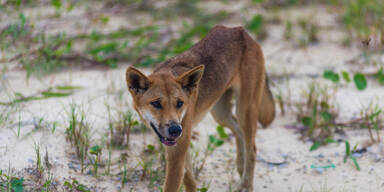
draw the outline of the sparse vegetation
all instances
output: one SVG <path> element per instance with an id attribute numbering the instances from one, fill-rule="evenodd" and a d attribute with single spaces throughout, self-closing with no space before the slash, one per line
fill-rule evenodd
<path id="1" fill-rule="evenodd" d="M 139 121 L 135 120 L 132 112 L 130 108 L 125 108 L 124 105 L 120 105 L 119 104 L 118 109 L 114 109 L 115 111 L 112 116 L 111 108 L 108 104 L 107 107 L 109 123 L 108 124 L 109 128 L 109 132 L 110 144 L 113 146 L 123 146 L 124 142 L 127 147 L 129 144 L 129 139 L 132 128 L 136 126 L 139 126 Z M 112 117 L 117 116 L 116 119 Z"/>
<path id="2" fill-rule="evenodd" d="M 335 120 L 337 116 L 337 110 L 334 104 L 333 94 L 329 89 L 329 87 L 323 86 L 315 82 L 309 84 L 308 90 L 305 94 L 306 98 L 305 102 L 297 104 L 297 118 L 298 122 L 301 122 L 304 127 L 302 131 L 303 135 L 308 137 L 315 142 L 324 142 L 328 138 L 332 137 L 334 131 L 331 127 L 335 127 Z"/>
<path id="3" fill-rule="evenodd" d="M 310 44 L 316 43 L 319 41 L 318 36 L 319 30 L 317 25 L 311 20 L 305 19 L 304 18 L 298 20 L 298 25 L 301 30 L 301 35 L 298 40 L 299 41 L 299 45 L 303 47 L 307 47 Z"/>
<path id="4" fill-rule="evenodd" d="M 379 146 L 382 142 L 383 119 L 381 89 L 384 84 L 382 53 L 384 45 L 384 5 L 382 0 L 252 0 L 231 2 L 226 0 L 203 1 L 199 0 L 185 1 L 181 0 L 165 1 L 146 0 L 90 1 L 55 0 L 43 1 L 19 0 L 2 0 L 0 7 L 0 191 L 101 191 L 135 191 L 138 184 L 150 191 L 161 191 L 165 169 L 165 148 L 152 138 L 151 130 L 142 125 L 132 107 L 123 81 L 126 64 L 147 68 L 151 67 L 189 49 L 215 25 L 244 26 L 259 42 L 265 55 L 265 60 L 276 102 L 280 111 L 275 124 L 268 130 L 258 130 L 258 135 L 267 132 L 268 139 L 261 135 L 259 150 L 273 142 L 274 136 L 268 135 L 285 125 L 299 132 L 304 146 L 315 152 L 298 157 L 288 151 L 283 151 L 286 162 L 303 157 L 306 161 L 316 159 L 313 154 L 320 153 L 337 166 L 334 171 L 339 171 L 341 158 L 331 156 L 336 152 L 342 155 L 349 168 L 359 170 L 361 175 L 370 178 L 375 170 L 381 171 L 382 166 L 378 163 L 372 172 L 366 162 L 381 162 L 383 158 Z M 194 173 L 198 180 L 198 192 L 216 191 L 217 181 L 230 191 L 234 190 L 237 179 L 233 136 L 218 125 L 215 133 L 201 131 L 192 133 L 194 140 L 190 149 Z M 265 181 L 265 188 L 274 184 L 268 173 L 272 173 L 275 165 L 258 163 L 258 179 Z M 5 161 L 14 161 L 16 153 L 31 155 L 22 160 L 28 163 L 15 170 L 3 165 Z M 352 98 L 356 95 L 356 103 L 348 107 L 341 100 L 345 97 Z M 110 91 L 110 83 L 105 94 L 102 81 L 112 81 L 116 91 Z M 324 58 L 328 53 L 340 50 L 341 58 Z M 112 184 L 106 189 L 100 189 L 97 182 L 101 179 Z M 312 191 L 334 191 L 327 183 L 318 190 L 312 187 Z M 257 155 L 273 156 L 266 149 Z M 345 150 L 337 151 L 333 146 L 345 146 Z M 309 81 L 307 88 L 297 81 Z M 285 170 L 278 166 L 278 172 L 283 174 Z M 84 105 L 72 103 L 65 105 L 70 100 Z M 64 111 L 56 108 L 64 104 Z M 303 184 L 298 191 L 305 191 Z M 296 94 L 303 89 L 303 95 Z M 26 143 L 33 146 L 22 147 Z M 221 174 L 223 168 L 227 174 Z"/>
<path id="5" fill-rule="evenodd" d="M 342 22 L 350 33 L 354 36 L 363 39 L 367 39 L 373 35 L 380 35 L 383 39 L 384 25 L 384 18 L 383 20 L 384 12 L 383 8 L 384 6 L 384 2 L 379 0 L 352 0 L 348 1 L 344 0 L 345 1 L 335 1 L 338 7 L 342 8 Z"/>
<path id="6" fill-rule="evenodd" d="M 64 187 L 67 191 L 74 192 L 91 192 L 91 190 L 86 186 L 75 179 L 70 180 L 72 181 L 65 181 L 64 183 Z"/>
<path id="7" fill-rule="evenodd" d="M 357 145 L 354 146 L 353 150 L 350 149 L 350 145 L 349 141 L 345 141 L 345 150 L 344 163 L 346 163 L 349 158 L 352 160 L 357 170 L 360 171 L 360 167 L 356 159 L 357 158 L 352 155 L 352 151 L 355 151 L 357 147 Z"/>
<path id="8" fill-rule="evenodd" d="M 224 132 L 224 127 L 219 125 L 216 128 L 218 134 L 216 135 L 209 135 L 209 140 L 205 150 L 204 149 L 203 155 L 202 153 L 200 157 L 200 149 L 196 148 L 192 145 L 192 149 L 191 153 L 192 159 L 192 164 L 193 174 L 197 179 L 200 173 L 203 169 L 206 163 L 207 158 L 215 151 L 215 149 L 219 147 L 224 144 L 224 139 L 228 139 L 228 135 Z"/>
<path id="9" fill-rule="evenodd" d="M 11 192 L 12 191 L 17 192 L 21 192 L 23 191 L 23 187 L 24 179 L 23 177 L 19 178 L 11 176 L 12 175 L 8 172 L 7 174 L 0 170 L 0 189 L 3 191 L 7 191 Z"/>
<path id="10" fill-rule="evenodd" d="M 72 103 L 68 112 L 68 126 L 65 133 L 66 133 L 66 137 L 67 139 L 75 149 L 76 155 L 80 160 L 81 166 L 81 171 L 83 174 L 85 167 L 84 163 L 87 158 L 88 152 L 90 145 L 90 129 L 89 124 L 86 119 L 85 112 L 80 109 L 76 104 Z"/>
<path id="11" fill-rule="evenodd" d="M 96 177 L 98 177 L 98 169 L 100 160 L 100 156 L 102 151 L 101 147 L 98 145 L 94 145 L 96 146 L 91 147 L 89 153 L 95 157 L 94 159 L 93 168 L 93 172 Z"/>
<path id="12" fill-rule="evenodd" d="M 14 98 L 10 101 L 6 102 L 0 102 L 0 105 L 12 106 L 18 103 L 31 101 L 34 100 L 38 100 L 50 98 L 55 97 L 64 97 L 68 96 L 72 94 L 74 90 L 79 89 L 80 89 L 80 87 L 74 86 L 58 86 L 54 87 L 51 87 L 28 96 L 24 96 L 23 94 L 19 92 L 15 92 L 14 94 Z"/>

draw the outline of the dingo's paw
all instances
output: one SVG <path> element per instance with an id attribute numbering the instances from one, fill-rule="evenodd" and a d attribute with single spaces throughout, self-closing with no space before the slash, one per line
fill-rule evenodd
<path id="1" fill-rule="evenodd" d="M 235 191 L 238 192 L 253 192 L 253 187 L 251 186 L 247 186 L 243 184 L 238 186 L 237 186 Z"/>

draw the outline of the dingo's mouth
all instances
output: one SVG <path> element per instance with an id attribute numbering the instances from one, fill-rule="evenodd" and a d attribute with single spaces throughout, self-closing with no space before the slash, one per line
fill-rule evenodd
<path id="1" fill-rule="evenodd" d="M 163 137 L 158 131 L 154 124 L 151 122 L 150 124 L 155 133 L 157 134 L 160 140 L 160 142 L 167 146 L 174 146 L 176 144 L 176 140 L 175 139 Z"/>

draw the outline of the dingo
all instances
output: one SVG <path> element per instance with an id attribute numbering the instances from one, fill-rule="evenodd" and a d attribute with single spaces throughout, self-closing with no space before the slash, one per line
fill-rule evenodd
<path id="1" fill-rule="evenodd" d="M 269 89 L 267 77 L 265 70 L 263 54 L 259 45 L 241 27 L 229 28 L 222 26 L 216 26 L 209 32 L 207 36 L 187 51 L 165 62 L 159 64 L 151 75 L 147 76 L 131 66 L 126 70 L 126 79 L 128 88 L 133 98 L 134 107 L 146 125 L 152 129 L 166 147 L 167 156 L 165 184 L 163 188 L 165 192 L 178 192 L 182 179 L 185 185 L 186 191 L 196 191 L 196 184 L 192 172 L 188 152 L 191 140 L 192 127 L 198 123 L 209 110 L 217 123 L 226 127 L 230 128 L 236 138 L 237 152 L 237 169 L 241 177 L 239 191 L 253 191 L 253 182 L 256 152 L 255 139 L 256 129 L 258 121 L 265 127 L 273 121 L 275 114 L 275 104 L 271 93 Z M 232 97 L 236 95 L 236 115 L 232 114 Z"/>

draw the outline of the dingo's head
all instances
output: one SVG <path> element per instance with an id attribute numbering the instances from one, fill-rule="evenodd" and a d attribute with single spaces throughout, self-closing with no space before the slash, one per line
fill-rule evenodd
<path id="1" fill-rule="evenodd" d="M 126 79 L 128 88 L 133 98 L 134 107 L 146 125 L 146 126 L 151 127 L 158 136 L 162 143 L 168 146 L 172 146 L 176 144 L 176 139 L 182 135 L 182 127 L 181 123 L 190 103 L 190 99 L 198 86 L 204 70 L 204 66 L 200 65 L 187 72 L 184 73 L 178 77 L 175 77 L 169 73 L 154 73 L 149 76 L 145 75 L 138 70 L 132 67 L 129 67 L 126 72 Z"/>

